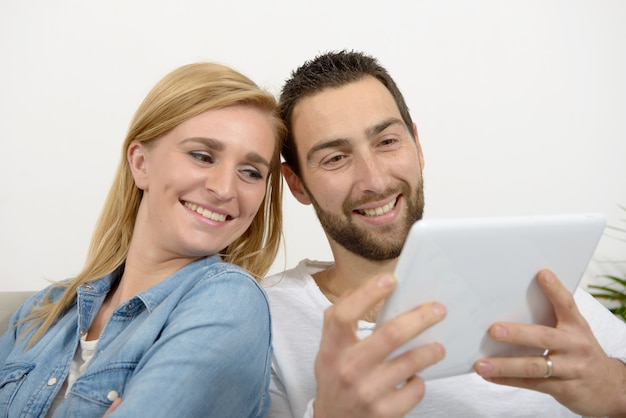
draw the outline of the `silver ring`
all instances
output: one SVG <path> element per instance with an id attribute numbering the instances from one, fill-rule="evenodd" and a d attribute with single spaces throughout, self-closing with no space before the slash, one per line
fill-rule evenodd
<path id="1" fill-rule="evenodd" d="M 542 377 L 545 378 L 549 378 L 552 376 L 553 370 L 553 363 L 549 356 L 546 354 L 547 355 L 543 356 L 545 360 L 547 368 L 546 374 Z"/>

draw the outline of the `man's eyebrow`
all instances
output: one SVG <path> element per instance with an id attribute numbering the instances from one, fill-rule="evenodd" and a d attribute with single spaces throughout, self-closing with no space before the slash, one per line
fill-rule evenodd
<path id="1" fill-rule="evenodd" d="M 307 153 L 307 161 L 311 161 L 315 153 L 324 149 L 350 146 L 350 140 L 343 138 L 339 138 L 337 139 L 331 140 L 314 145 Z M 403 120 L 396 118 L 389 118 L 373 126 L 366 129 L 365 133 L 368 138 L 372 138 L 379 134 L 392 125 L 398 125 L 405 126 Z"/>
<path id="2" fill-rule="evenodd" d="M 318 152 L 325 149 L 332 148 L 344 147 L 350 144 L 350 140 L 343 138 L 339 138 L 332 140 L 328 141 L 319 143 L 315 145 L 308 151 L 307 156 L 307 161 L 311 161 L 313 159 L 313 155 Z"/>
<path id="3" fill-rule="evenodd" d="M 404 122 L 400 119 L 396 118 L 390 118 L 386 120 L 371 127 L 366 130 L 366 135 L 369 139 L 379 134 L 392 125 L 398 124 L 402 126 L 405 126 Z"/>

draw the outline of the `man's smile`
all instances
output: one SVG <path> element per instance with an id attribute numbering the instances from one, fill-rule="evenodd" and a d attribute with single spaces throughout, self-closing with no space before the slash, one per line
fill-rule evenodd
<path id="1" fill-rule="evenodd" d="M 392 210 L 395 206 L 397 202 L 398 198 L 396 197 L 395 199 L 388 203 L 378 207 L 373 208 L 361 209 L 356 210 L 356 212 L 362 215 L 370 217 L 383 215 L 383 214 L 387 213 Z"/>

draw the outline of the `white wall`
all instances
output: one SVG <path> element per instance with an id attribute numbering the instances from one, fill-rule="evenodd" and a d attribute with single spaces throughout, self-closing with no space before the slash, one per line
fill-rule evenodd
<path id="1" fill-rule="evenodd" d="M 71 0 L 1 0 L 0 13 L 0 290 L 39 289 L 50 281 L 70 277 L 80 270 L 94 225 L 117 163 L 122 140 L 134 109 L 154 83 L 176 66 L 201 60 L 214 60 L 233 66 L 276 93 L 291 70 L 318 53 L 330 49 L 360 49 L 379 57 L 403 90 L 419 130 L 426 159 L 427 218 L 467 216 L 603 212 L 613 225 L 626 215 L 617 206 L 626 204 L 626 4 L 621 0 L 452 1 L 330 1 L 300 2 L 287 0 L 214 2 L 209 1 L 121 0 L 93 1 Z M 286 254 L 277 260 L 273 272 L 295 264 L 301 257 L 329 258 L 330 252 L 311 208 L 300 206 L 286 191 Z M 595 256 L 599 261 L 625 252 L 626 245 L 606 237 Z"/>

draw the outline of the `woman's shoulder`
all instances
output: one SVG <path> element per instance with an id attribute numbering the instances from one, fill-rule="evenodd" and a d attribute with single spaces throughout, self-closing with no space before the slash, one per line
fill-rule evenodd
<path id="1" fill-rule="evenodd" d="M 26 322 L 21 322 L 30 316 L 34 308 L 42 305 L 46 303 L 46 296 L 49 302 L 53 302 L 61 298 L 64 288 L 56 283 L 38 291 L 10 292 L 15 294 L 7 296 L 13 298 L 9 303 L 5 303 L 0 308 L 0 319 L 2 322 L 0 325 L 2 332 L 10 327 L 14 327 L 18 331 L 29 324 Z"/>
<path id="2" fill-rule="evenodd" d="M 222 296 L 230 294 L 235 294 L 237 299 L 241 304 L 242 299 L 256 299 L 264 304 L 267 303 L 265 293 L 255 278 L 246 270 L 234 264 L 210 257 L 203 262 L 197 264 L 195 274 L 199 273 L 197 277 L 194 287 L 198 290 L 207 295 Z"/>
<path id="3" fill-rule="evenodd" d="M 184 318 L 184 323 L 188 326 L 200 324 L 214 325 L 216 321 L 231 324 L 233 328 L 243 329 L 247 324 L 254 324 L 257 333 L 267 334 L 271 323 L 269 305 L 266 294 L 250 274 L 238 266 L 220 261 L 209 263 L 200 263 L 193 267 L 194 271 L 188 273 L 195 275 L 194 279 L 189 281 L 189 285 L 182 285 L 185 281 L 177 283 L 183 287 L 172 291 L 179 294 L 179 298 L 168 298 L 171 304 L 176 299 L 173 311 L 177 317 Z"/>
<path id="4" fill-rule="evenodd" d="M 260 289 L 260 286 L 251 273 L 239 266 L 222 260 L 219 258 L 213 257 L 209 257 L 196 264 L 197 264 L 197 270 L 200 274 L 198 278 L 199 282 L 209 281 L 214 282 L 221 280 L 231 280 L 241 286 L 249 286 Z"/>
<path id="5" fill-rule="evenodd" d="M 68 283 L 70 279 L 67 279 L 50 285 L 38 291 L 33 292 L 24 302 L 22 305 L 23 309 L 25 306 L 29 311 L 33 306 L 37 306 L 43 304 L 47 296 L 49 302 L 54 302 L 61 298 L 62 295 L 66 288 L 66 284 Z"/>

